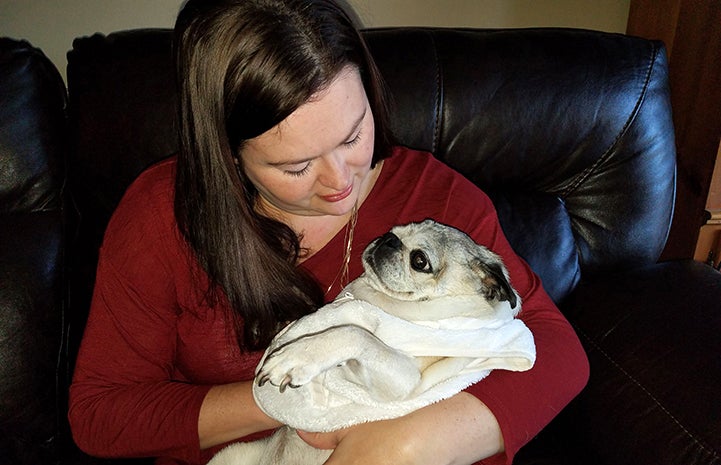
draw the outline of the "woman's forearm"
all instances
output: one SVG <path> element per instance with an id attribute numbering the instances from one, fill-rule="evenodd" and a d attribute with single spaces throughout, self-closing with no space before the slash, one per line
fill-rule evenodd
<path id="1" fill-rule="evenodd" d="M 471 464 L 504 451 L 504 446 L 500 428 L 493 414 L 482 402 L 470 394 L 462 392 L 450 398 L 423 408 L 397 419 L 362 424 L 332 433 L 300 433 L 304 440 L 316 448 L 335 449 L 327 464 L 359 465 L 368 463 L 396 465 L 406 463 L 417 465 L 462 464 Z"/>
<path id="2" fill-rule="evenodd" d="M 201 406 L 198 422 L 198 432 L 201 450 L 220 444 L 243 437 L 256 432 L 279 427 L 279 423 L 265 415 L 257 406 L 252 396 L 252 381 L 213 386 L 207 394 Z"/>
<path id="3" fill-rule="evenodd" d="M 486 405 L 475 397 L 464 391 L 450 398 L 416 411 L 403 418 L 413 429 L 426 432 L 416 436 L 411 450 L 422 454 L 426 452 L 431 454 L 413 458 L 413 463 L 427 463 L 470 464 L 504 451 L 503 437 L 496 418 Z"/>
<path id="4" fill-rule="evenodd" d="M 444 401 L 433 405 L 425 412 L 419 411 L 426 422 L 439 422 L 439 418 L 446 423 L 446 427 L 439 428 L 440 431 L 446 433 L 438 441 L 447 448 L 447 457 L 453 458 L 452 463 L 468 464 L 495 455 L 504 451 L 504 443 L 500 427 L 493 413 L 484 403 L 469 393 L 462 392 Z"/>

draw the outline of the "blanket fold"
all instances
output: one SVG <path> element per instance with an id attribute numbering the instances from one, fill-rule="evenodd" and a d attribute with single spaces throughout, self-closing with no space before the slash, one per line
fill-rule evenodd
<path id="1" fill-rule="evenodd" d="M 299 337 L 325 330 L 340 324 L 353 324 L 368 330 L 387 345 L 411 356 L 426 356 L 449 357 L 456 359 L 457 371 L 434 381 L 431 385 L 423 385 L 407 398 L 395 401 L 380 401 L 370 396 L 363 386 L 356 384 L 343 368 L 333 368 L 319 375 L 306 385 L 281 392 L 269 383 L 262 386 L 254 384 L 253 393 L 257 404 L 266 414 L 294 428 L 307 431 L 326 432 L 361 423 L 398 417 L 451 396 L 484 378 L 494 369 L 521 371 L 529 370 L 535 362 L 535 346 L 531 332 L 521 320 L 514 318 L 508 302 L 501 302 L 498 306 L 503 306 L 492 319 L 484 320 L 476 318 L 458 317 L 435 321 L 410 321 L 398 318 L 365 301 L 358 300 L 348 293 L 332 303 L 293 323 L 276 336 L 260 363 L 277 348 Z"/>

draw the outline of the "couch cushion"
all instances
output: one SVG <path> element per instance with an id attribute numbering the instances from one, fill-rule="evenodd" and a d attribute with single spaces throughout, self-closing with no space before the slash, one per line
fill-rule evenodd
<path id="1" fill-rule="evenodd" d="M 721 314 L 718 309 L 721 298 L 721 277 L 717 271 L 706 265 L 688 260 L 660 264 L 625 272 L 609 273 L 582 281 L 563 306 L 587 351 L 591 367 L 591 377 L 587 387 L 574 402 L 577 413 L 573 430 L 578 437 L 575 443 L 581 454 L 590 448 L 599 452 L 599 463 L 617 464 L 634 463 L 721 464 L 721 422 L 721 397 L 717 388 L 721 383 Z M 630 458 L 623 453 L 634 449 L 639 454 Z"/>

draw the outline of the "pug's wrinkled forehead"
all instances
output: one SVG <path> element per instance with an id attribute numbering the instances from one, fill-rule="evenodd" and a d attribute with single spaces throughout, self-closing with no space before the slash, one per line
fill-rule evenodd
<path id="1" fill-rule="evenodd" d="M 457 249 L 460 247 L 465 249 L 476 244 L 464 233 L 452 227 L 446 226 L 429 219 L 419 223 L 412 223 L 395 227 L 390 231 L 394 234 L 401 240 L 406 248 L 418 248 L 430 252 L 441 254 L 446 251 Z"/>

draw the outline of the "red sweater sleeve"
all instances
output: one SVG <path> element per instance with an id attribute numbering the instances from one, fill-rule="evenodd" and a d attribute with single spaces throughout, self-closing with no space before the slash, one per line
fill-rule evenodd
<path id="1" fill-rule="evenodd" d="M 539 278 L 512 249 L 501 229 L 494 206 L 488 196 L 468 180 L 430 155 L 398 147 L 393 157 L 385 162 L 381 178 L 361 210 L 363 221 L 375 224 L 375 233 L 381 232 L 393 225 L 422 220 L 429 217 L 460 229 L 501 256 L 509 271 L 512 285 L 522 297 L 522 310 L 519 317 L 530 329 L 534 337 L 537 355 L 534 367 L 526 372 L 495 370 L 487 377 L 466 390 L 487 405 L 498 420 L 505 443 L 505 452 L 483 462 L 488 464 L 511 463 L 517 451 L 546 426 L 584 387 L 589 375 L 588 360 L 577 336 L 571 326 L 546 293 Z M 356 232 L 357 237 L 362 237 L 362 233 Z"/>
<path id="2" fill-rule="evenodd" d="M 495 415 L 501 428 L 506 452 L 483 462 L 488 464 L 511 463 L 515 454 L 558 414 L 584 387 L 590 374 L 587 358 L 578 338 L 568 322 L 548 296 L 539 279 L 530 269 L 511 249 L 501 231 L 494 214 L 494 224 L 485 226 L 496 228 L 495 241 L 488 246 L 502 256 L 510 272 L 512 284 L 522 297 L 522 310 L 519 317 L 533 333 L 537 355 L 536 362 L 531 370 L 524 372 L 511 372 L 503 370 L 495 370 L 485 379 L 467 390 L 485 403 Z"/>
<path id="3" fill-rule="evenodd" d="M 175 270 L 187 265 L 172 218 L 171 169 L 161 169 L 142 177 L 128 192 L 110 222 L 100 254 L 95 290 L 70 392 L 69 418 L 74 438 L 80 448 L 92 455 L 108 457 L 170 456 L 196 463 L 201 461 L 197 425 L 200 406 L 210 386 L 189 383 L 180 376 L 174 364 L 177 340 L 178 302 L 178 277 Z"/>
<path id="4" fill-rule="evenodd" d="M 485 460 L 486 464 L 510 464 L 518 450 L 540 432 L 583 388 L 588 380 L 589 372 L 588 360 L 577 336 L 569 323 L 546 293 L 539 278 L 530 268 L 512 249 L 501 229 L 496 212 L 489 198 L 468 181 L 460 177 L 456 182 L 452 203 L 465 206 L 462 210 L 450 208 L 446 220 L 463 230 L 501 256 L 509 271 L 511 283 L 522 298 L 522 309 L 518 317 L 526 324 L 533 334 L 536 347 L 537 357 L 532 369 L 522 372 L 495 370 L 485 379 L 466 390 L 484 402 L 494 414 L 500 425 L 505 445 L 505 453 Z"/>

